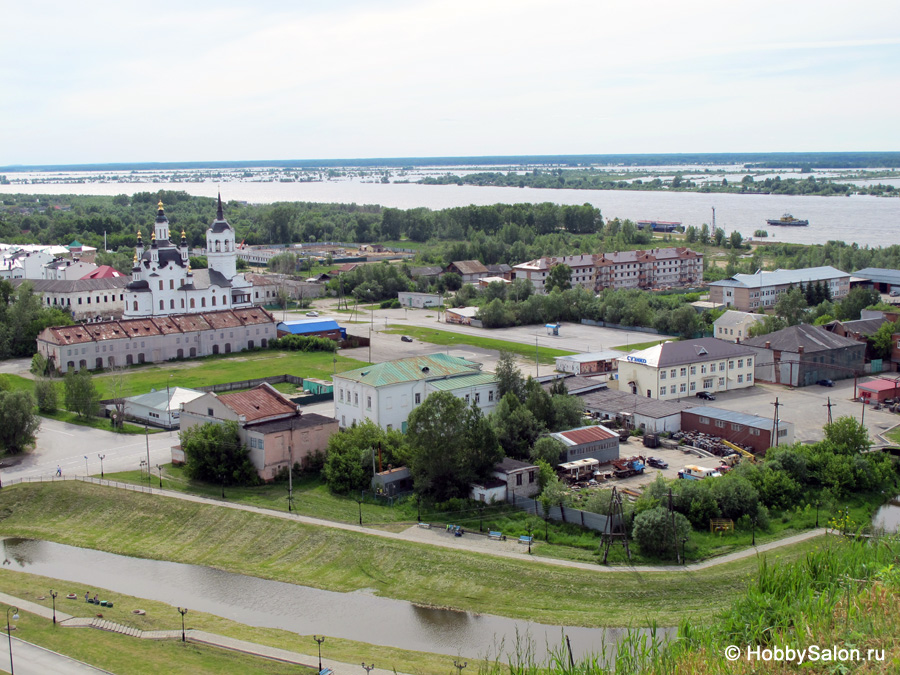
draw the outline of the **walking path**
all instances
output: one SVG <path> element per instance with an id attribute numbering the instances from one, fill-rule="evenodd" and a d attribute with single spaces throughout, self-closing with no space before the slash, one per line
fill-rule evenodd
<path id="1" fill-rule="evenodd" d="M 591 563 L 552 558 L 538 557 L 528 553 L 527 548 L 514 539 L 503 541 L 492 540 L 479 534 L 470 533 L 456 538 L 442 527 L 424 528 L 414 525 L 398 533 L 362 526 L 306 516 L 290 512 L 286 512 L 162 489 L 155 488 L 149 491 L 165 497 L 265 515 L 321 527 L 326 527 L 399 541 L 408 541 L 446 548 L 480 553 L 499 557 L 533 562 L 538 564 L 559 566 L 597 572 L 630 573 L 636 572 L 649 573 L 680 571 L 699 571 L 715 566 L 754 556 L 760 553 L 797 543 L 826 534 L 828 530 L 824 527 L 688 565 L 646 566 L 623 565 L 605 566 Z M 79 476 L 78 480 L 126 490 L 134 490 L 133 485 L 91 478 L 85 479 Z"/>
<path id="2" fill-rule="evenodd" d="M 259 657 L 302 666 L 315 670 L 318 664 L 317 657 L 193 629 L 186 629 L 184 633 L 186 641 L 235 651 Z M 92 628 L 112 632 L 139 639 L 160 640 L 181 640 L 182 634 L 180 629 L 169 630 L 145 631 L 96 617 L 76 617 L 56 610 L 57 621 L 62 627 L 79 628 Z M 0 603 L 17 607 L 19 611 L 37 615 L 48 620 L 52 620 L 53 612 L 51 608 L 0 592 Z M 65 668 L 36 671 L 41 673 L 52 672 L 79 674 L 84 673 L 107 673 L 54 652 L 48 652 L 73 663 Z M 323 658 L 322 665 L 346 673 L 353 665 Z M 398 671 L 377 668 L 371 671 L 377 675 L 391 675 Z M 4 663 L 0 659 L 0 668 L 4 668 Z"/>

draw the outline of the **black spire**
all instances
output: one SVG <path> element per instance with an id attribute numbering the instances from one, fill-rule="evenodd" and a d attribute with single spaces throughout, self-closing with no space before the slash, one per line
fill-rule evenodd
<path id="1" fill-rule="evenodd" d="M 224 220 L 224 217 L 221 197 L 221 193 L 219 191 L 218 195 L 217 218 L 220 221 Z"/>

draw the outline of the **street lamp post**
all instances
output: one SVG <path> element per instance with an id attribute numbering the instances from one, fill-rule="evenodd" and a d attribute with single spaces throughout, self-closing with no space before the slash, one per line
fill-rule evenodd
<path id="1" fill-rule="evenodd" d="M 86 472 L 85 476 L 87 477 L 89 475 L 88 462 L 88 458 L 86 455 L 84 456 L 86 468 Z"/>
<path id="2" fill-rule="evenodd" d="M 683 538 L 682 539 L 682 561 L 683 565 L 686 565 L 686 552 L 685 554 L 686 547 L 686 543 L 688 539 L 689 538 L 685 537 Z"/>
<path id="3" fill-rule="evenodd" d="M 755 536 L 756 518 L 753 518 L 752 523 L 752 543 L 751 545 L 755 547 Z"/>
<path id="4" fill-rule="evenodd" d="M 52 620 L 54 625 L 56 624 L 55 601 L 56 597 L 58 596 L 58 592 L 56 592 L 51 589 L 50 591 L 50 595 L 52 599 L 53 607 L 53 618 Z"/>
<path id="5" fill-rule="evenodd" d="M 816 499 L 816 528 L 820 527 L 819 526 L 819 514 L 820 500 Z"/>
<path id="6" fill-rule="evenodd" d="M 161 474 L 161 469 L 159 464 L 157 464 L 158 475 L 159 479 L 159 486 L 161 490 L 163 486 Z"/>
<path id="7" fill-rule="evenodd" d="M 467 667 L 467 662 L 462 663 L 462 664 L 458 663 L 458 661 L 454 660 L 454 666 L 458 671 L 458 675 L 462 673 L 460 672 Z"/>
<path id="8" fill-rule="evenodd" d="M 181 615 L 182 627 L 182 642 L 186 642 L 185 629 L 185 624 L 184 615 L 188 612 L 187 608 L 178 607 L 177 610 Z"/>
<path id="9" fill-rule="evenodd" d="M 104 479 L 105 475 L 104 476 L 103 463 L 104 458 L 105 460 L 105 455 L 101 454 L 98 453 L 98 457 L 100 461 L 101 467 L 101 479 Z"/>
<path id="10" fill-rule="evenodd" d="M 363 669 L 366 670 L 367 674 L 371 672 L 375 667 L 374 663 L 366 666 L 365 662 L 361 662 L 363 663 L 361 664 Z"/>
<path id="11" fill-rule="evenodd" d="M 363 524 L 361 508 L 362 501 L 361 499 L 357 499 L 359 510 L 359 525 L 362 526 Z"/>
<path id="12" fill-rule="evenodd" d="M 13 657 L 11 637 L 10 614 L 11 610 L 13 613 L 12 620 L 19 620 L 18 608 L 16 607 L 10 606 L 7 611 L 7 629 L 9 644 L 10 666 L 10 671 L 11 675 L 14 675 Z"/>
<path id="13" fill-rule="evenodd" d="M 322 670 L 321 649 L 321 645 L 325 640 L 325 636 L 319 637 L 314 635 L 314 639 L 317 643 L 318 649 L 318 658 L 319 672 L 323 671 Z"/>

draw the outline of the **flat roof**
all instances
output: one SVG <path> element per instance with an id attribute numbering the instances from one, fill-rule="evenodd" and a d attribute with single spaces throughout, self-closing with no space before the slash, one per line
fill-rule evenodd
<path id="1" fill-rule="evenodd" d="M 858 384 L 858 388 L 868 391 L 878 392 L 896 389 L 900 387 L 900 383 L 899 381 L 880 378 L 864 382 Z"/>
<path id="2" fill-rule="evenodd" d="M 623 391 L 606 389 L 592 392 L 581 396 L 586 410 L 604 412 L 610 414 L 631 413 L 654 419 L 658 419 L 675 415 L 679 415 L 681 411 L 695 406 L 694 401 L 661 401 Z"/>

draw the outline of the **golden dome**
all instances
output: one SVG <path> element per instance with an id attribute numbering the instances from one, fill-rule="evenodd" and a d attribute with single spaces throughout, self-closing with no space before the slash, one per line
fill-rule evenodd
<path id="1" fill-rule="evenodd" d="M 142 234 L 140 230 L 138 230 L 137 233 L 137 237 L 139 240 L 142 236 Z"/>
<path id="2" fill-rule="evenodd" d="M 182 229 L 181 234 L 182 239 L 185 239 L 186 237 L 186 233 L 184 229 Z"/>
<path id="3" fill-rule="evenodd" d="M 156 236 L 154 231 L 151 236 L 151 240 L 154 241 L 156 240 Z"/>
<path id="4" fill-rule="evenodd" d="M 161 212 L 163 209 L 163 203 L 161 199 L 160 199 L 158 203 L 158 208 Z"/>

